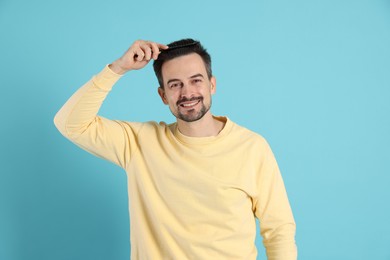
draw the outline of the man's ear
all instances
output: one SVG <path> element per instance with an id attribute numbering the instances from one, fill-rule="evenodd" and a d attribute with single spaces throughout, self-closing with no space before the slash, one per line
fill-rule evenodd
<path id="1" fill-rule="evenodd" d="M 210 90 L 211 94 L 215 94 L 216 90 L 216 79 L 213 75 L 210 79 Z"/>
<path id="2" fill-rule="evenodd" d="M 168 102 L 166 98 L 165 91 L 163 88 L 164 87 L 159 86 L 161 87 L 158 87 L 158 93 L 161 98 L 163 103 L 166 105 L 168 105 Z"/>

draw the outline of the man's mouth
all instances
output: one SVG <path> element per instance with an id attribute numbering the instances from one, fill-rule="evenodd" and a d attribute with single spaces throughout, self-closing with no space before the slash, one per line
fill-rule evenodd
<path id="1" fill-rule="evenodd" d="M 202 98 L 198 97 L 200 98 L 193 98 L 189 100 L 183 101 L 179 101 L 178 104 L 180 107 L 187 108 L 191 108 L 195 106 L 199 103 L 201 102 Z"/>

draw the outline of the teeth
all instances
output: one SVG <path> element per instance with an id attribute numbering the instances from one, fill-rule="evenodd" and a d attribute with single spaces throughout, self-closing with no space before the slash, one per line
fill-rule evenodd
<path id="1" fill-rule="evenodd" d="M 198 103 L 198 101 L 194 102 L 186 104 L 182 104 L 182 106 L 187 107 L 193 106 L 194 105 Z"/>

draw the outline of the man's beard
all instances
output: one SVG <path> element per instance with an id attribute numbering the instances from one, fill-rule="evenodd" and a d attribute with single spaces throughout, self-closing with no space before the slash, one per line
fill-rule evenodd
<path id="1" fill-rule="evenodd" d="M 210 110 L 211 105 L 211 101 L 210 99 L 210 104 L 207 108 L 203 102 L 203 97 L 196 97 L 198 98 L 193 98 L 189 99 L 181 100 L 177 102 L 178 106 L 177 104 L 178 110 L 177 108 L 177 113 L 175 113 L 172 111 L 171 111 L 173 115 L 177 118 L 182 120 L 186 122 L 192 122 L 196 121 L 200 119 Z M 195 100 L 200 100 L 199 103 L 201 106 L 200 110 L 196 112 L 195 109 L 191 109 L 186 112 L 189 112 L 185 114 L 181 112 L 180 113 L 180 109 L 179 104 L 184 101 L 192 101 Z"/>

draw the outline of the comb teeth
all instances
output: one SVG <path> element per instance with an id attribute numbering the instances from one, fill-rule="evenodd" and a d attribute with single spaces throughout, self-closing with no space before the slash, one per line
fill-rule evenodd
<path id="1" fill-rule="evenodd" d="M 161 52 L 164 52 L 176 49 L 192 46 L 199 44 L 201 43 L 198 41 L 194 41 L 189 43 L 188 43 L 175 46 L 169 46 L 169 48 L 164 50 L 160 49 Z M 134 56 L 135 60 L 138 56 L 136 53 Z"/>
<path id="2" fill-rule="evenodd" d="M 199 41 L 194 41 L 194 42 L 183 44 L 175 46 L 169 46 L 169 48 L 163 51 L 168 51 L 170 50 L 182 48 L 192 46 L 199 44 Z"/>

